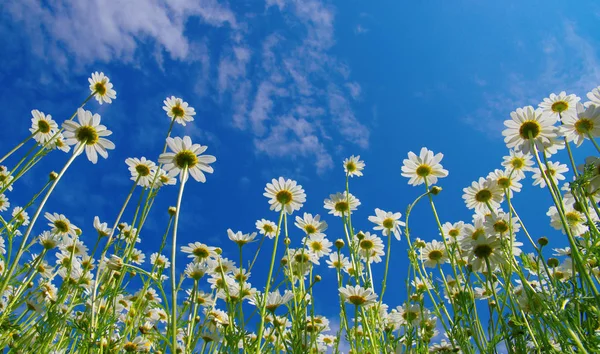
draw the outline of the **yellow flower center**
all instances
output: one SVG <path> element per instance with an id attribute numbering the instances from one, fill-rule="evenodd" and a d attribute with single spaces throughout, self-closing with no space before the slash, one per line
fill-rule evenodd
<path id="1" fill-rule="evenodd" d="M 367 300 L 363 297 L 358 295 L 352 295 L 348 297 L 348 301 L 353 304 L 359 306 L 365 303 L 366 301 Z"/>
<path id="2" fill-rule="evenodd" d="M 475 199 L 476 201 L 481 203 L 485 203 L 491 200 L 492 196 L 492 192 L 487 189 L 482 189 L 475 194 Z"/>
<path id="3" fill-rule="evenodd" d="M 374 245 L 373 241 L 366 239 L 364 239 L 360 241 L 360 247 L 365 250 L 369 250 L 373 248 L 374 246 Z"/>
<path id="4" fill-rule="evenodd" d="M 497 220 L 493 225 L 494 230 L 499 233 L 503 233 L 508 231 L 509 228 L 507 223 L 503 220 Z"/>
<path id="5" fill-rule="evenodd" d="M 527 121 L 520 125 L 519 133 L 522 139 L 528 140 L 529 139 L 529 135 L 531 135 L 531 138 L 535 139 L 539 134 L 541 130 L 541 128 L 538 122 L 534 121 Z"/>
<path id="6" fill-rule="evenodd" d="M 428 257 L 430 260 L 435 261 L 439 261 L 443 256 L 443 252 L 439 250 L 433 250 L 429 252 Z"/>
<path id="7" fill-rule="evenodd" d="M 312 225 L 306 225 L 304 228 L 305 232 L 310 235 L 311 234 L 315 233 L 318 230 Z"/>
<path id="8" fill-rule="evenodd" d="M 426 165 L 420 165 L 416 170 L 416 174 L 421 177 L 425 177 L 429 175 L 430 175 L 431 171 L 432 171 L 430 166 Z"/>
<path id="9" fill-rule="evenodd" d="M 356 171 L 356 166 L 354 162 L 353 161 L 349 161 L 346 165 L 346 168 L 349 173 Z"/>
<path id="10" fill-rule="evenodd" d="M 344 213 L 348 211 L 349 209 L 349 204 L 345 201 L 341 201 L 336 203 L 335 204 L 335 210 L 339 212 Z"/>
<path id="11" fill-rule="evenodd" d="M 139 164 L 135 166 L 135 169 L 139 176 L 140 176 L 144 177 L 149 175 L 150 174 L 150 170 L 147 165 L 141 164 Z"/>
<path id="12" fill-rule="evenodd" d="M 575 212 L 569 212 L 565 214 L 565 216 L 569 225 L 574 225 L 578 224 L 581 220 L 579 214 Z"/>
<path id="13" fill-rule="evenodd" d="M 590 132 L 594 127 L 594 125 L 593 121 L 589 120 L 590 119 L 580 118 L 574 125 L 574 126 L 576 130 L 579 134 L 586 134 Z"/>
<path id="14" fill-rule="evenodd" d="M 499 179 L 498 177 L 497 183 L 500 187 L 505 188 L 509 188 L 511 185 L 510 179 L 507 177 L 500 177 Z"/>
<path id="15" fill-rule="evenodd" d="M 94 87 L 97 94 L 98 94 L 101 96 L 105 95 L 106 91 L 105 83 L 103 82 L 97 82 Z"/>
<path id="16" fill-rule="evenodd" d="M 511 164 L 513 168 L 518 170 L 519 169 L 524 168 L 522 167 L 526 164 L 525 163 L 524 159 L 520 158 L 514 158 L 511 160 Z"/>
<path id="17" fill-rule="evenodd" d="M 569 106 L 568 102 L 564 101 L 557 101 L 553 103 L 551 107 L 552 111 L 557 113 L 561 113 L 565 111 L 569 108 Z"/>
<path id="18" fill-rule="evenodd" d="M 54 223 L 55 228 L 60 232 L 63 233 L 65 233 L 69 231 L 69 227 L 67 223 L 65 221 L 61 220 L 56 220 Z"/>
<path id="19" fill-rule="evenodd" d="M 448 233 L 450 237 L 456 238 L 459 234 L 459 230 L 457 229 L 450 229 Z"/>
<path id="20" fill-rule="evenodd" d="M 189 150 L 182 150 L 175 155 L 175 164 L 181 169 L 186 168 L 184 167 L 190 168 L 194 167 L 198 162 L 198 158 L 195 153 Z"/>
<path id="21" fill-rule="evenodd" d="M 274 230 L 271 225 L 267 224 L 263 225 L 263 231 L 267 234 L 272 233 Z"/>
<path id="22" fill-rule="evenodd" d="M 394 223 L 395 225 L 394 219 L 390 218 L 385 218 L 382 223 L 383 227 L 387 229 L 390 229 L 394 228 Z"/>
<path id="23" fill-rule="evenodd" d="M 81 126 L 75 131 L 75 135 L 78 141 L 83 142 L 87 145 L 93 145 L 97 143 L 99 138 L 99 137 L 95 128 L 91 126 Z"/>
<path id="24" fill-rule="evenodd" d="M 487 258 L 492 254 L 493 250 L 490 246 L 486 244 L 481 244 L 483 245 L 477 245 L 473 250 L 474 253 L 477 258 Z"/>
<path id="25" fill-rule="evenodd" d="M 172 115 L 173 113 L 174 118 L 178 118 L 183 117 L 185 112 L 184 111 L 179 105 L 178 103 L 177 105 L 173 106 L 171 110 Z"/>
<path id="26" fill-rule="evenodd" d="M 200 259 L 203 259 L 208 257 L 209 255 L 209 251 L 205 248 L 195 248 L 193 251 L 194 256 L 195 256 Z"/>
<path id="27" fill-rule="evenodd" d="M 319 242 L 313 242 L 311 245 L 311 249 L 316 252 L 322 251 L 323 248 L 321 243 Z"/>
<path id="28" fill-rule="evenodd" d="M 473 240 L 477 240 L 479 237 L 484 235 L 485 233 L 485 231 L 484 230 L 480 228 L 481 229 L 476 229 L 471 235 L 471 239 Z"/>
<path id="29" fill-rule="evenodd" d="M 287 190 L 282 190 L 276 193 L 276 200 L 282 205 L 286 205 L 292 202 L 293 198 L 293 196 L 291 192 Z"/>
<path id="30" fill-rule="evenodd" d="M 39 120 L 38 123 L 38 131 L 45 134 L 50 132 L 50 125 L 47 121 L 43 120 Z"/>

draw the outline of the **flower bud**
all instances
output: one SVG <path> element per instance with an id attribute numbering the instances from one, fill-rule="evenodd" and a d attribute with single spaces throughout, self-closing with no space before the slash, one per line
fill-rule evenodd
<path id="1" fill-rule="evenodd" d="M 218 247 L 216 248 L 215 249 L 215 253 L 217 253 L 219 255 L 223 254 L 222 253 L 222 249 Z"/>
<path id="2" fill-rule="evenodd" d="M 433 195 L 438 195 L 442 190 L 442 188 L 437 186 L 434 186 L 430 188 L 430 193 Z"/>
<path id="3" fill-rule="evenodd" d="M 554 268 L 558 266 L 559 264 L 559 260 L 555 258 L 551 257 L 552 258 L 548 258 L 547 263 L 549 267 Z"/>
<path id="4" fill-rule="evenodd" d="M 284 244 L 287 246 L 288 246 L 292 243 L 291 242 L 290 238 L 286 237 L 284 240 Z"/>
<path id="5" fill-rule="evenodd" d="M 170 206 L 168 209 L 168 213 L 170 216 L 174 216 L 176 214 L 177 210 L 178 209 L 174 206 Z"/>
<path id="6" fill-rule="evenodd" d="M 344 247 L 345 243 L 342 239 L 337 239 L 335 242 L 335 247 L 338 249 L 340 249 Z"/>
<path id="7" fill-rule="evenodd" d="M 52 181 L 56 180 L 58 178 L 58 174 L 56 172 L 52 171 L 49 175 L 49 179 Z"/>
<path id="8" fill-rule="evenodd" d="M 322 278 L 321 277 L 320 275 L 315 275 L 314 280 L 314 282 L 320 282 Z"/>
<path id="9" fill-rule="evenodd" d="M 549 241 L 548 240 L 546 237 L 540 237 L 538 240 L 538 244 L 543 247 L 547 245 Z"/>
<path id="10" fill-rule="evenodd" d="M 358 240 L 362 240 L 365 236 L 365 235 L 361 230 L 360 232 L 356 234 L 356 236 Z"/>

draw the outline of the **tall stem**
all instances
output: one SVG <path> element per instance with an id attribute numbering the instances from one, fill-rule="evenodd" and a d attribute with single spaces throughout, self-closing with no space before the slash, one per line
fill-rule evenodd
<path id="1" fill-rule="evenodd" d="M 180 187 L 176 207 L 172 242 L 171 259 L 171 279 L 172 295 L 171 324 L 172 352 L 175 353 L 177 348 L 177 295 L 176 272 L 176 266 L 175 262 L 176 254 L 176 247 L 177 235 L 180 212 L 182 196 L 183 196 L 184 187 L 188 177 L 188 168 L 186 165 L 182 171 Z"/>
<path id="2" fill-rule="evenodd" d="M 17 145 L 5 155 L 1 158 L 0 159 L 0 163 L 1 163 L 15 152 L 21 147 L 35 135 L 40 130 L 36 131 L 32 134 L 30 135 Z"/>

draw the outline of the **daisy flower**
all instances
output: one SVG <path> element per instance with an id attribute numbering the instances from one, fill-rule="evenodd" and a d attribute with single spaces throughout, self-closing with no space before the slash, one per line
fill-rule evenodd
<path id="1" fill-rule="evenodd" d="M 266 309 L 273 313 L 274 313 L 277 308 L 287 303 L 293 299 L 293 292 L 289 290 L 285 290 L 282 296 L 278 289 L 274 291 L 269 293 L 266 298 Z M 261 304 L 264 297 L 264 295 L 257 292 L 251 304 Z"/>
<path id="2" fill-rule="evenodd" d="M 302 239 L 302 243 L 305 244 L 309 252 L 313 254 L 318 258 L 325 256 L 331 253 L 331 248 L 334 244 L 328 240 L 323 234 L 313 234 L 306 238 L 306 237 Z"/>
<path id="3" fill-rule="evenodd" d="M 425 183 L 429 185 L 437 183 L 438 178 L 442 178 L 448 176 L 448 171 L 444 169 L 440 162 L 443 157 L 442 153 L 435 154 L 431 151 L 424 147 L 420 151 L 419 157 L 411 151 L 408 154 L 408 159 L 403 159 L 402 176 L 410 178 L 408 184 L 415 186 Z"/>
<path id="4" fill-rule="evenodd" d="M 256 227 L 259 231 L 259 233 L 264 235 L 270 238 L 271 239 L 275 237 L 277 230 L 277 225 L 273 222 L 265 219 L 261 219 L 261 220 L 256 221 L 255 226 L 256 224 Z"/>
<path id="5" fill-rule="evenodd" d="M 206 264 L 204 263 L 200 263 L 192 262 L 194 263 L 190 263 L 186 266 L 185 273 L 188 277 L 195 280 L 199 280 L 208 272 L 208 268 Z"/>
<path id="6" fill-rule="evenodd" d="M 235 233 L 230 229 L 227 230 L 227 231 L 229 239 L 237 244 L 238 246 L 242 246 L 254 240 L 257 234 L 256 232 L 251 233 L 247 234 L 244 234 L 240 231 L 239 231 Z"/>
<path id="7" fill-rule="evenodd" d="M 571 117 L 575 117 L 577 114 L 577 104 L 580 100 L 580 98 L 573 94 L 567 95 L 565 91 L 561 91 L 558 95 L 551 93 L 549 97 L 544 99 L 538 106 L 543 112 L 547 117 L 552 118 L 556 122 L 561 118 Z"/>
<path id="8" fill-rule="evenodd" d="M 579 103 L 577 115 L 566 117 L 562 121 L 563 124 L 559 127 L 560 131 L 568 142 L 574 142 L 578 148 L 582 144 L 584 140 L 600 136 L 600 106 L 592 105 L 585 109 Z"/>
<path id="9" fill-rule="evenodd" d="M 376 230 L 382 230 L 382 234 L 385 236 L 389 236 L 392 232 L 396 239 L 400 240 L 401 231 L 399 226 L 405 226 L 405 223 L 399 220 L 402 214 L 398 212 L 396 213 L 386 212 L 380 209 L 376 208 L 375 210 L 376 216 L 369 216 L 368 220 L 376 224 L 376 226 L 372 229 Z"/>
<path id="10" fill-rule="evenodd" d="M 51 115 L 47 115 L 37 110 L 32 110 L 31 113 L 33 117 L 31 120 L 32 124 L 30 131 L 33 135 L 33 139 L 40 144 L 44 144 L 49 141 L 54 134 L 55 134 L 58 127 L 57 123 L 52 119 Z"/>
<path id="11" fill-rule="evenodd" d="M 113 88 L 113 84 L 111 83 L 109 77 L 105 76 L 103 72 L 94 72 L 88 80 L 90 84 L 89 88 L 94 97 L 98 102 L 99 104 L 103 104 L 103 102 L 112 103 L 112 99 L 116 99 L 116 92 Z"/>
<path id="12" fill-rule="evenodd" d="M 587 97 L 590 101 L 585 103 L 587 108 L 591 105 L 593 105 L 600 106 L 600 86 L 598 86 L 588 93 L 587 92 Z"/>
<path id="13" fill-rule="evenodd" d="M 158 267 L 156 268 L 161 268 L 166 269 L 170 267 L 170 263 L 167 257 L 161 254 L 157 254 L 156 252 L 152 254 L 150 258 L 151 262 L 152 265 Z"/>
<path id="14" fill-rule="evenodd" d="M 468 250 L 468 261 L 474 272 L 488 272 L 487 262 L 489 262 L 491 272 L 497 269 L 499 265 L 506 263 L 506 260 L 503 253 L 500 240 L 494 236 L 484 236 L 479 237 L 471 242 L 471 246 Z"/>
<path id="15" fill-rule="evenodd" d="M 27 212 L 21 207 L 18 206 L 13 209 L 12 213 L 12 217 L 19 223 L 23 226 L 27 226 L 30 222 L 30 218 Z"/>
<path id="16" fill-rule="evenodd" d="M 362 238 L 358 240 L 358 248 L 359 254 L 362 259 L 368 260 L 369 263 L 377 263 L 381 262 L 381 258 L 384 254 L 384 247 L 383 240 L 376 235 L 369 232 L 364 232 L 366 233 L 362 233 Z"/>
<path id="17" fill-rule="evenodd" d="M 296 220 L 295 225 L 296 226 L 305 232 L 305 234 L 309 236 L 312 235 L 316 235 L 325 236 L 324 232 L 327 228 L 327 223 L 324 221 L 320 221 L 320 217 L 318 214 L 313 217 L 313 215 L 308 213 L 304 213 L 303 217 L 296 216 Z"/>
<path id="18" fill-rule="evenodd" d="M 518 181 L 522 178 L 517 174 L 512 174 L 515 176 L 511 176 L 511 173 L 505 170 L 496 169 L 487 176 L 487 179 L 491 180 L 496 182 L 497 186 L 504 192 L 505 188 L 508 191 L 509 197 L 513 198 L 513 192 L 520 192 L 522 188 L 522 184 Z"/>
<path id="19" fill-rule="evenodd" d="M 405 325 L 411 323 L 414 327 L 420 324 L 422 313 L 426 312 L 424 310 L 423 312 L 418 304 L 411 304 L 407 306 L 399 306 L 394 309 L 390 315 L 394 322 L 400 325 Z"/>
<path id="20" fill-rule="evenodd" d="M 127 158 L 125 161 L 131 174 L 131 180 L 136 181 L 139 186 L 145 187 L 149 187 L 154 175 L 156 169 L 156 165 L 153 161 L 147 160 L 144 156 L 140 159 L 136 158 Z"/>
<path id="21" fill-rule="evenodd" d="M 377 295 L 369 288 L 366 289 L 358 285 L 355 286 L 349 285 L 338 289 L 341 296 L 344 301 L 348 303 L 352 304 L 356 306 L 364 306 L 375 303 L 377 300 Z"/>
<path id="22" fill-rule="evenodd" d="M 190 243 L 186 246 L 181 246 L 181 252 L 189 254 L 187 258 L 193 258 L 196 263 L 205 262 L 211 259 L 215 259 L 219 256 L 216 251 L 216 247 L 211 247 L 199 242 Z"/>
<path id="23" fill-rule="evenodd" d="M 153 187 L 155 188 L 159 188 L 165 185 L 175 185 L 176 183 L 176 179 L 172 176 L 168 174 L 165 170 L 161 168 L 157 168 L 152 175 L 152 176 L 149 180 L 154 183 Z"/>
<path id="24" fill-rule="evenodd" d="M 356 156 L 352 155 L 352 156 L 344 160 L 343 164 L 344 166 L 344 172 L 345 172 L 347 176 L 353 177 L 355 176 L 359 177 L 363 175 L 362 170 L 364 169 L 365 165 L 364 161 L 360 161 L 360 155 Z"/>
<path id="25" fill-rule="evenodd" d="M 565 180 L 565 176 L 563 174 L 569 171 L 569 170 L 566 164 L 561 164 L 558 162 L 552 162 L 548 161 L 548 168 L 546 165 L 542 165 L 546 178 L 550 178 L 557 186 L 559 181 Z M 542 188 L 546 187 L 546 182 L 539 168 L 534 168 L 534 173 L 532 177 L 534 180 L 533 184 L 534 186 L 538 185 Z"/>
<path id="26" fill-rule="evenodd" d="M 489 211 L 488 204 L 493 209 L 498 208 L 503 199 L 502 191 L 498 188 L 498 184 L 493 180 L 480 177 L 478 181 L 472 182 L 471 186 L 463 189 L 464 193 L 463 195 L 466 205 L 469 209 L 474 209 L 479 212 L 485 213 Z"/>
<path id="27" fill-rule="evenodd" d="M 504 156 L 503 159 L 502 166 L 506 168 L 506 170 L 513 174 L 515 176 L 521 179 L 525 178 L 524 172 L 531 171 L 534 164 L 533 159 L 532 161 L 533 156 L 529 153 L 525 154 L 519 151 L 511 150 L 510 149 L 509 156 Z"/>
<path id="28" fill-rule="evenodd" d="M 301 185 L 298 185 L 296 181 L 279 177 L 279 179 L 272 179 L 272 183 L 267 183 L 263 195 L 269 199 L 270 209 L 278 212 L 283 209 L 287 214 L 291 214 L 295 211 L 300 209 L 306 200 L 306 195 Z"/>
<path id="29" fill-rule="evenodd" d="M 443 235 L 446 239 L 448 241 L 454 243 L 462 233 L 465 224 L 462 220 L 453 224 L 449 222 L 447 222 L 442 225 L 442 229 Z"/>
<path id="30" fill-rule="evenodd" d="M 58 132 L 59 133 L 55 133 L 54 138 L 46 146 L 46 148 L 52 150 L 57 149 L 67 153 L 70 151 L 70 146 L 68 145 L 64 136 L 62 133 Z"/>
<path id="31" fill-rule="evenodd" d="M 324 199 L 324 208 L 329 210 L 329 214 L 333 214 L 335 216 L 346 216 L 356 209 L 361 204 L 358 198 L 356 198 L 350 193 L 347 194 L 346 192 L 340 193 L 339 192 L 335 194 L 331 194 L 329 199 Z"/>
<path id="32" fill-rule="evenodd" d="M 424 267 L 434 268 L 439 265 L 444 264 L 448 260 L 445 247 L 443 243 L 436 240 L 431 241 L 433 242 L 428 242 L 425 247 L 420 249 L 420 258 L 423 263 Z"/>
<path id="33" fill-rule="evenodd" d="M 329 260 L 326 260 L 326 264 L 327 263 L 329 268 L 344 269 L 349 266 L 350 266 L 350 262 L 349 258 L 341 254 L 335 253 L 331 253 L 329 256 Z"/>
<path id="34" fill-rule="evenodd" d="M 512 227 L 512 233 L 515 234 L 520 230 L 520 225 L 516 216 L 512 215 L 512 226 L 511 223 L 511 217 L 508 213 L 500 212 L 496 214 L 489 217 L 485 218 L 484 225 L 485 229 L 488 234 L 495 235 L 507 235 Z"/>
<path id="35" fill-rule="evenodd" d="M 183 182 L 184 175 L 179 172 L 187 168 L 188 172 L 196 181 L 205 183 L 206 179 L 203 172 L 209 173 L 213 173 L 213 168 L 208 164 L 216 162 L 216 158 L 211 155 L 200 155 L 207 150 L 207 146 L 203 146 L 199 144 L 193 144 L 189 136 L 184 136 L 183 139 L 179 137 L 171 138 L 167 138 L 167 144 L 172 152 L 164 153 L 160 155 L 159 162 L 164 164 L 164 168 L 170 175 L 175 176 L 180 175 L 180 181 Z"/>
<path id="36" fill-rule="evenodd" d="M 572 234 L 576 236 L 580 236 L 589 231 L 587 224 L 586 216 L 582 213 L 576 210 L 571 206 L 565 206 L 565 218 L 568 226 Z M 560 215 L 556 207 L 552 205 L 549 209 L 546 215 L 549 216 L 551 220 L 550 223 L 553 228 L 557 230 L 561 230 L 564 235 L 565 231 L 561 220 Z M 591 213 L 592 217 L 595 222 L 598 217 L 594 218 L 593 217 L 596 214 Z"/>
<path id="37" fill-rule="evenodd" d="M 62 214 L 45 212 L 45 218 L 49 221 L 48 225 L 52 228 L 51 232 L 57 235 L 63 236 L 70 235 L 76 238 L 77 234 L 76 231 L 77 227 L 71 224 L 69 220 Z"/>
<path id="38" fill-rule="evenodd" d="M 177 98 L 172 96 L 165 99 L 163 108 L 171 119 L 184 126 L 186 126 L 186 122 L 190 122 L 194 120 L 193 116 L 196 114 L 195 109 L 189 106 L 187 102 L 184 102 L 181 98 Z"/>
<path id="39" fill-rule="evenodd" d="M 578 169 L 582 174 L 587 168 L 591 168 L 592 173 L 591 178 L 587 187 L 588 193 L 593 194 L 600 190 L 600 158 L 595 156 L 590 156 L 585 159 L 585 164 L 579 165 Z M 1 211 L 1 204 L 0 209 Z"/>
<path id="40" fill-rule="evenodd" d="M 97 161 L 97 155 L 99 154 L 106 159 L 109 156 L 107 150 L 112 150 L 116 146 L 111 142 L 103 137 L 109 136 L 113 133 L 104 126 L 100 124 L 101 118 L 99 114 L 93 114 L 89 111 L 78 108 L 77 115 L 79 123 L 70 120 L 62 123 L 65 130 L 64 135 L 66 139 L 66 144 L 71 145 L 76 145 L 74 152 L 78 151 L 81 145 L 85 146 L 86 155 L 91 162 L 95 164 Z"/>
<path id="41" fill-rule="evenodd" d="M 0 194 L 0 212 L 6 211 L 10 206 L 10 204 L 9 200 L 4 194 Z"/>
<path id="42" fill-rule="evenodd" d="M 101 223 L 99 217 L 95 215 L 93 225 L 97 232 L 100 238 L 101 237 L 107 237 L 111 234 L 112 230 L 113 229 L 108 228 L 107 222 Z"/>
<path id="43" fill-rule="evenodd" d="M 503 123 L 507 128 L 502 133 L 505 137 L 504 141 L 509 149 L 514 148 L 524 153 L 528 153 L 532 152 L 530 140 L 533 141 L 538 150 L 543 150 L 557 144 L 557 140 L 558 128 L 555 127 L 556 120 L 543 114 L 541 108 L 535 109 L 531 106 L 527 106 L 523 108 L 519 108 L 515 111 L 511 112 L 511 120 L 507 120 Z"/>

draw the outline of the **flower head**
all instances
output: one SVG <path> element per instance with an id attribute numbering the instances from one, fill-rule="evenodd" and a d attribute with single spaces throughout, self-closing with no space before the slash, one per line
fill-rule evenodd
<path id="1" fill-rule="evenodd" d="M 420 249 L 420 258 L 423 263 L 425 267 L 433 268 L 444 263 L 448 260 L 446 249 L 443 242 L 440 242 L 436 240 L 431 241 L 433 242 L 426 243 L 425 247 Z"/>
<path id="2" fill-rule="evenodd" d="M 189 106 L 187 102 L 184 102 L 181 98 L 177 98 L 172 96 L 165 99 L 163 108 L 167 113 L 168 116 L 173 120 L 184 126 L 186 125 L 186 122 L 190 122 L 194 120 L 193 116 L 196 114 L 195 109 Z"/>
<path id="3" fill-rule="evenodd" d="M 65 129 L 64 136 L 68 145 L 76 145 L 73 151 L 77 152 L 82 144 L 85 146 L 85 151 L 88 158 L 92 163 L 96 163 L 98 154 L 107 159 L 108 155 L 107 150 L 111 150 L 115 148 L 115 144 L 103 137 L 112 135 L 111 130 L 107 130 L 105 126 L 100 124 L 101 118 L 99 114 L 93 114 L 89 111 L 78 108 L 77 115 L 79 123 L 70 120 L 63 123 Z"/>
<path id="4" fill-rule="evenodd" d="M 349 285 L 338 289 L 343 300 L 348 303 L 352 304 L 356 306 L 366 306 L 375 303 L 377 300 L 377 295 L 369 288 L 364 288 L 358 285 L 355 286 Z"/>
<path id="5" fill-rule="evenodd" d="M 565 147 L 559 144 L 557 139 L 558 133 L 558 128 L 553 125 L 557 120 L 549 116 L 544 115 L 540 108 L 535 109 L 531 106 L 527 106 L 523 108 L 519 108 L 515 111 L 511 112 L 511 120 L 507 120 L 503 123 L 507 128 L 502 133 L 505 138 L 504 140 L 508 148 L 514 148 L 524 153 L 532 152 L 531 142 L 532 140 L 538 150 L 550 149 L 554 153 L 559 148 Z"/>
<path id="6" fill-rule="evenodd" d="M 325 199 L 324 204 L 325 209 L 330 209 L 329 213 L 335 216 L 346 216 L 353 212 L 361 204 L 358 198 L 354 197 L 351 193 L 345 193 L 347 192 L 339 193 L 331 194 L 329 199 Z"/>
<path id="7" fill-rule="evenodd" d="M 545 115 L 556 121 L 560 118 L 575 116 L 577 115 L 577 110 L 576 108 L 577 104 L 580 100 L 580 98 L 573 94 L 567 95 L 565 91 L 561 91 L 558 95 L 551 93 L 549 97 L 544 99 L 539 105 L 539 107 Z"/>
<path id="8" fill-rule="evenodd" d="M 548 161 L 548 166 L 542 164 L 542 169 L 543 169 L 546 179 L 544 178 L 539 168 L 533 169 L 534 173 L 532 177 L 534 179 L 533 186 L 538 185 L 542 188 L 546 187 L 546 180 L 547 179 L 552 180 L 557 185 L 559 180 L 565 180 L 566 177 L 563 174 L 569 171 L 569 170 L 566 164 L 561 164 L 558 162 L 552 162 Z"/>
<path id="9" fill-rule="evenodd" d="M 234 233 L 231 229 L 228 229 L 227 231 L 229 239 L 234 242 L 240 246 L 242 246 L 248 243 L 253 241 L 257 234 L 256 232 L 251 233 L 247 234 L 244 234 L 240 231 Z"/>
<path id="10" fill-rule="evenodd" d="M 424 147 L 420 151 L 419 157 L 411 151 L 408 154 L 408 159 L 403 160 L 402 172 L 402 176 L 410 178 L 408 184 L 415 186 L 425 183 L 431 185 L 437 183 L 438 178 L 442 178 L 448 176 L 448 171 L 444 169 L 440 162 L 443 157 L 442 153 L 435 154 L 431 151 Z"/>
<path id="11" fill-rule="evenodd" d="M 532 155 L 528 153 L 526 154 L 519 151 L 510 150 L 509 156 L 504 156 L 503 159 L 502 166 L 504 166 L 509 173 L 513 173 L 514 177 L 524 178 L 525 176 L 524 172 L 531 171 L 534 164 Z"/>
<path id="12" fill-rule="evenodd" d="M 306 200 L 306 195 L 301 185 L 298 185 L 296 181 L 279 177 L 279 179 L 272 179 L 272 183 L 267 183 L 263 195 L 269 199 L 270 209 L 278 212 L 283 209 L 287 214 L 291 214 L 295 211 L 300 209 Z"/>
<path id="13" fill-rule="evenodd" d="M 256 224 L 256 227 L 259 231 L 259 233 L 264 235 L 270 238 L 271 239 L 275 237 L 277 230 L 277 225 L 273 222 L 265 219 L 261 219 L 261 220 L 256 221 L 255 226 Z"/>
<path id="14" fill-rule="evenodd" d="M 590 137 L 596 137 L 600 136 L 600 106 L 591 105 L 585 110 L 582 104 L 577 104 L 577 114 L 563 118 L 562 124 L 559 129 L 566 139 L 569 142 L 573 141 L 578 148 L 583 143 L 584 139 L 590 139 Z"/>
<path id="15" fill-rule="evenodd" d="M 30 131 L 33 135 L 33 139 L 37 141 L 40 144 L 44 144 L 49 141 L 56 132 L 58 126 L 56 122 L 52 119 L 51 115 L 47 115 L 37 110 L 33 110 L 31 111 L 33 118 L 31 119 L 32 125 Z"/>
<path id="16" fill-rule="evenodd" d="M 204 172 L 209 173 L 213 173 L 213 169 L 209 164 L 215 162 L 216 158 L 211 155 L 201 155 L 207 150 L 207 146 L 203 146 L 199 144 L 193 144 L 189 136 L 184 136 L 183 139 L 179 137 L 171 138 L 167 138 L 167 144 L 172 152 L 162 153 L 159 158 L 159 162 L 164 164 L 164 169 L 174 176 L 180 175 L 180 179 L 183 183 L 184 174 L 180 172 L 187 168 L 189 173 L 196 181 L 205 183 L 206 179 Z"/>
<path id="17" fill-rule="evenodd" d="M 380 209 L 376 208 L 375 210 L 376 216 L 369 216 L 368 220 L 376 224 L 376 226 L 372 229 L 377 230 L 382 230 L 383 236 L 389 236 L 392 232 L 396 239 L 400 240 L 401 231 L 399 226 L 405 226 L 405 223 L 399 220 L 401 216 L 401 213 L 386 212 Z"/>
<path id="18" fill-rule="evenodd" d="M 345 172 L 347 176 L 353 177 L 355 176 L 359 177 L 363 175 L 362 170 L 364 169 L 365 165 L 364 161 L 360 161 L 360 155 L 356 156 L 352 155 L 352 156 L 344 160 L 343 164 L 344 166 L 344 172 Z"/>
<path id="19" fill-rule="evenodd" d="M 94 72 L 88 80 L 90 84 L 89 88 L 94 97 L 100 105 L 104 102 L 111 104 L 112 99 L 116 99 L 116 92 L 113 88 L 113 84 L 111 83 L 109 77 L 105 76 L 103 72 Z"/>
<path id="20" fill-rule="evenodd" d="M 500 203 L 503 199 L 502 190 L 498 188 L 497 182 L 491 179 L 485 179 L 481 176 L 478 181 L 472 182 L 471 186 L 463 189 L 464 193 L 463 198 L 466 204 L 469 209 L 475 209 L 476 211 L 485 213 L 489 211 L 488 204 L 493 210 L 499 207 Z"/>
<path id="21" fill-rule="evenodd" d="M 131 180 L 136 181 L 138 185 L 145 187 L 149 187 L 154 177 L 154 174 L 156 170 L 156 165 L 153 161 L 148 160 L 144 157 L 140 158 L 127 158 L 125 161 L 129 168 L 131 175 Z"/>
<path id="22" fill-rule="evenodd" d="M 320 235 L 325 236 L 324 232 L 327 228 L 327 224 L 325 221 L 321 221 L 319 215 L 315 215 L 313 218 L 313 215 L 309 213 L 304 213 L 303 217 L 296 216 L 295 226 L 304 231 L 306 235 Z"/>

